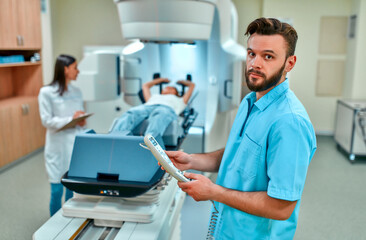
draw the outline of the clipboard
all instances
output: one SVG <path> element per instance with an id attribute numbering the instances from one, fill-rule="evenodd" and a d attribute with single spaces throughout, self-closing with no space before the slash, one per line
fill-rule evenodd
<path id="1" fill-rule="evenodd" d="M 80 121 L 82 121 L 87 118 L 93 115 L 93 113 L 88 113 L 90 114 L 85 114 L 73 119 L 65 125 L 56 131 L 56 132 L 63 131 L 63 130 L 75 127 Z"/>

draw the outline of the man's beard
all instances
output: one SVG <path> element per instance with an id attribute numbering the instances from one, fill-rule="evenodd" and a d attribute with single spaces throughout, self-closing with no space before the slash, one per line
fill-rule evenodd
<path id="1" fill-rule="evenodd" d="M 281 68 L 280 68 L 278 72 L 276 72 L 273 76 L 268 79 L 267 78 L 265 74 L 259 71 L 252 69 L 248 71 L 246 68 L 245 72 L 245 76 L 247 85 L 250 90 L 256 92 L 261 92 L 269 89 L 274 86 L 276 86 L 281 79 L 285 66 L 285 62 Z M 263 83 L 259 85 L 255 85 L 253 82 L 249 80 L 249 75 L 250 73 L 254 73 L 262 77 L 263 79 Z M 258 81 L 258 79 L 252 81 L 255 81 L 254 82 Z"/>

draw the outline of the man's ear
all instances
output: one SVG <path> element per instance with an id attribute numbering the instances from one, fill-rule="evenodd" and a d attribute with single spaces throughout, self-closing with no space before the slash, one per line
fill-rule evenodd
<path id="1" fill-rule="evenodd" d="M 293 68 L 295 65 L 296 61 L 296 57 L 294 54 L 293 56 L 289 56 L 286 62 L 285 72 L 286 70 L 286 72 L 290 72 Z"/>

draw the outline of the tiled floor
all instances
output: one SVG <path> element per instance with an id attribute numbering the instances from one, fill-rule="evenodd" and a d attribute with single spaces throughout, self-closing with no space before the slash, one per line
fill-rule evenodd
<path id="1" fill-rule="evenodd" d="M 352 164 L 348 161 L 347 157 L 337 151 L 332 137 L 318 137 L 318 149 L 309 168 L 308 174 L 301 205 L 298 227 L 294 240 L 301 240 L 354 240 L 366 239 L 366 230 L 364 226 L 366 222 L 366 159 L 361 159 Z M 43 161 L 43 152 L 40 152 L 12 167 L 0 172 L 0 239 L 13 240 L 32 239 L 32 235 L 49 217 L 48 209 L 49 195 L 49 187 Z M 211 206 L 211 202 L 196 202 L 189 197 L 187 197 L 182 210 L 181 228 L 182 240 L 189 239 L 195 240 L 205 239 Z"/>

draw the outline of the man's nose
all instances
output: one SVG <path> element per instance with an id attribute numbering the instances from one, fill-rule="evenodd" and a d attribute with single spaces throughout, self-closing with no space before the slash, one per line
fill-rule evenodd
<path id="1" fill-rule="evenodd" d="M 255 69 L 261 69 L 262 67 L 262 63 L 263 63 L 261 58 L 257 56 L 254 58 L 253 58 L 252 62 L 251 67 Z"/>

